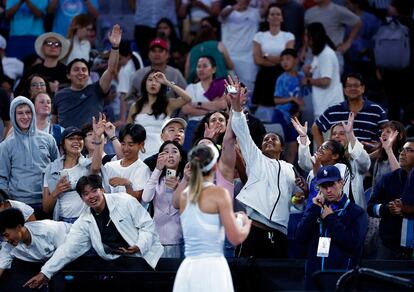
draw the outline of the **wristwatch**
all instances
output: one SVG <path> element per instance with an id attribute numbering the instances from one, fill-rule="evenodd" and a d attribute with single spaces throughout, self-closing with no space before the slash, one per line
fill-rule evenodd
<path id="1" fill-rule="evenodd" d="M 174 86 L 175 84 L 176 86 L 176 83 L 171 81 L 169 85 L 170 88 Z"/>

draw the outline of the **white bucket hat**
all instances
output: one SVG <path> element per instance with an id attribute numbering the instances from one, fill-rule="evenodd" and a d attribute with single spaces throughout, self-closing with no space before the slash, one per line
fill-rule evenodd
<path id="1" fill-rule="evenodd" d="M 38 55 L 43 59 L 45 59 L 42 47 L 45 40 L 52 37 L 58 39 L 59 41 L 62 45 L 60 54 L 58 58 L 58 60 L 60 60 L 64 58 L 67 54 L 69 50 L 70 44 L 69 40 L 68 40 L 60 34 L 52 32 L 48 32 L 43 34 L 38 37 L 37 38 L 35 42 L 35 50 Z"/>

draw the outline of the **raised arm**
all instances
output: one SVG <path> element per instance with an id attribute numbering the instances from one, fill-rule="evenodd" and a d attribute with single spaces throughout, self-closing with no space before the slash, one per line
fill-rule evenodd
<path id="1" fill-rule="evenodd" d="M 232 129 L 231 122 L 231 112 L 229 117 L 226 130 L 224 136 L 222 145 L 221 156 L 218 165 L 221 173 L 226 180 L 233 183 L 234 175 L 236 160 L 236 153 L 235 149 L 236 141 L 236 137 Z"/>
<path id="2" fill-rule="evenodd" d="M 107 69 L 104 72 L 99 81 L 102 91 L 106 94 L 109 90 L 111 85 L 111 81 L 116 77 L 118 68 L 119 54 L 119 45 L 121 41 L 122 35 L 122 31 L 119 24 L 114 25 L 110 34 L 108 37 L 112 47 L 109 57 Z"/>
<path id="3" fill-rule="evenodd" d="M 299 120 L 295 117 L 291 119 L 292 123 L 299 135 L 297 139 L 299 144 L 298 151 L 298 163 L 300 167 L 303 171 L 308 172 L 313 169 L 310 150 L 310 141 L 307 135 L 308 127 L 307 121 L 303 124 L 305 125 L 301 125 Z"/>
<path id="4" fill-rule="evenodd" d="M 95 149 L 93 153 L 91 167 L 91 173 L 94 174 L 99 174 L 101 170 L 102 163 L 102 159 L 104 148 L 104 135 L 103 135 L 105 131 L 106 117 L 103 113 L 99 113 L 99 119 L 97 123 L 95 117 L 92 117 L 93 135 L 93 142 L 95 146 Z"/>
<path id="5" fill-rule="evenodd" d="M 108 138 L 111 142 L 117 157 L 117 159 L 122 159 L 124 156 L 122 151 L 121 144 L 119 141 L 118 137 L 116 135 L 116 128 L 112 123 L 107 121 L 105 125 L 105 132 Z"/>
<path id="6" fill-rule="evenodd" d="M 398 131 L 393 131 L 389 137 L 385 142 L 381 136 L 380 138 L 381 142 L 384 149 L 388 157 L 388 159 L 391 169 L 391 171 L 393 171 L 399 168 L 400 168 L 399 162 L 395 155 L 393 151 L 393 144 L 397 137 L 398 137 L 399 133 Z"/>
<path id="7" fill-rule="evenodd" d="M 157 160 L 156 167 L 152 173 L 151 177 L 150 178 L 147 182 L 144 188 L 144 190 L 142 196 L 142 201 L 146 203 L 148 203 L 152 201 L 155 195 L 156 189 L 157 184 L 158 186 L 160 176 L 163 169 L 164 169 L 168 156 L 166 152 L 162 152 L 158 154 Z"/>

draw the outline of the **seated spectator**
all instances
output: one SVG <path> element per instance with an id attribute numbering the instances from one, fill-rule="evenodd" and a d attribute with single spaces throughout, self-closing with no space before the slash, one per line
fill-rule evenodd
<path id="1" fill-rule="evenodd" d="M 224 79 L 216 79 L 215 75 L 217 67 L 214 59 L 209 56 L 203 56 L 198 59 L 197 66 L 197 76 L 199 81 L 188 85 L 186 91 L 192 98 L 192 102 L 186 105 L 182 108 L 182 112 L 188 116 L 188 125 L 186 131 L 186 138 L 184 146 L 184 149 L 189 150 L 193 136 L 193 132 L 200 122 L 204 115 L 205 115 L 211 111 L 219 111 L 227 108 L 227 101 L 223 95 L 225 87 L 224 84 Z"/>
<path id="2" fill-rule="evenodd" d="M 371 172 L 372 176 L 372 186 L 374 187 L 377 182 L 382 176 L 395 170 L 401 167 L 400 166 L 397 158 L 398 156 L 398 152 L 403 146 L 406 140 L 406 132 L 404 126 L 400 122 L 396 121 L 391 121 L 384 123 L 381 127 L 381 133 L 380 140 L 381 142 L 376 148 L 370 155 L 371 160 L 372 160 L 371 164 L 373 168 Z"/>
<path id="3" fill-rule="evenodd" d="M 341 103 L 328 107 L 315 121 L 312 127 L 312 133 L 317 145 L 321 145 L 324 140 L 323 133 L 327 132 L 333 125 L 347 120 L 351 111 L 355 114 L 354 127 L 354 132 L 357 139 L 366 146 L 368 151 L 370 151 L 370 143 L 374 143 L 378 142 L 378 138 L 380 133 L 381 125 L 388 121 L 386 112 L 381 106 L 371 101 L 364 97 L 365 89 L 365 83 L 363 77 L 357 73 L 349 73 L 344 79 L 344 92 L 347 99 Z"/>
<path id="4" fill-rule="evenodd" d="M 410 173 L 414 166 L 414 139 L 408 139 L 404 145 L 399 156 L 399 163 L 401 167 L 389 173 L 383 175 L 376 184 L 372 191 L 372 195 L 369 201 L 367 211 L 370 216 L 381 218 L 379 225 L 379 241 L 377 247 L 377 259 L 390 260 L 394 260 L 411 259 L 412 254 L 412 250 L 406 248 L 401 246 L 401 231 L 403 218 L 401 212 L 401 199 L 404 193 L 404 189 Z"/>
<path id="5" fill-rule="evenodd" d="M 4 75 L 8 77 L 12 80 L 14 81 L 18 81 L 23 74 L 24 67 L 24 63 L 18 59 L 13 57 L 8 57 L 6 56 L 6 52 L 7 42 L 4 37 L 0 35 L 0 59 L 3 67 L 3 71 Z"/>
<path id="6" fill-rule="evenodd" d="M 83 149 L 85 136 L 81 130 L 75 127 L 68 127 L 62 134 L 62 140 L 61 145 L 63 155 L 48 166 L 45 171 L 43 187 L 43 208 L 46 213 L 53 213 L 53 219 L 57 221 L 62 221 L 72 223 L 79 217 L 85 207 L 84 202 L 80 199 L 75 190 L 76 184 L 81 177 L 92 173 L 96 174 L 100 172 L 103 148 L 103 141 L 101 137 L 103 135 L 105 120 L 101 119 L 98 123 L 94 125 L 94 143 L 101 146 L 95 152 L 91 160 L 84 157 L 81 153 Z"/>
<path id="7" fill-rule="evenodd" d="M 154 269 L 163 252 L 154 223 L 147 211 L 134 198 L 124 193 L 104 194 L 101 177 L 97 175 L 90 175 L 79 180 L 76 186 L 76 190 L 88 207 L 72 227 L 63 245 L 61 245 L 41 269 L 40 273 L 26 282 L 25 287 L 36 288 L 43 286 L 55 274 L 66 265 L 82 255 L 92 247 L 100 257 L 106 260 L 115 260 L 121 256 L 142 257 Z"/>
<path id="8" fill-rule="evenodd" d="M 148 203 L 153 202 L 154 210 L 154 220 L 155 226 L 160 237 L 160 241 L 164 248 L 164 252 L 162 257 L 179 258 L 183 256 L 184 247 L 182 231 L 180 223 L 180 218 L 178 210 L 173 207 L 172 202 L 173 193 L 184 175 L 184 167 L 187 163 L 186 154 L 180 144 L 174 141 L 166 141 L 161 146 L 158 155 L 156 167 L 145 186 L 142 197 L 142 203 Z"/>
<path id="9" fill-rule="evenodd" d="M 45 93 L 49 95 L 51 97 L 53 97 L 54 93 L 51 89 L 49 82 L 46 77 L 40 74 L 36 73 L 32 75 L 28 76 L 25 80 L 21 80 L 23 87 L 22 95 L 33 101 L 33 97 L 37 95 L 39 93 Z"/>
<path id="10" fill-rule="evenodd" d="M 107 68 L 98 81 L 92 84 L 88 84 L 90 74 L 88 63 L 83 59 L 75 59 L 67 65 L 67 75 L 70 81 L 70 86 L 61 90 L 56 93 L 52 113 L 52 117 L 54 122 L 59 124 L 64 127 L 73 126 L 80 127 L 84 124 L 90 121 L 93 116 L 97 117 L 99 113 L 103 111 L 103 100 L 105 96 L 109 91 L 111 85 L 111 81 L 115 78 L 118 67 L 119 49 L 122 33 L 119 25 L 114 25 L 109 37 L 112 47 L 109 57 Z"/>
<path id="11" fill-rule="evenodd" d="M 256 78 L 254 91 L 253 92 L 252 103 L 261 106 L 274 106 L 274 100 L 273 100 L 276 82 L 278 76 L 284 72 L 280 64 L 280 53 L 287 48 L 294 48 L 295 38 L 293 34 L 282 30 L 281 26 L 283 22 L 283 17 L 281 8 L 276 4 L 272 4 L 268 6 L 265 14 L 266 26 L 264 30 L 255 34 L 253 41 L 253 52 L 254 62 L 260 67 Z"/>
<path id="12" fill-rule="evenodd" d="M 52 102 L 51 97 L 46 93 L 40 92 L 32 97 L 32 101 L 34 104 L 36 115 L 36 126 L 38 130 L 51 134 L 54 138 L 58 147 L 61 147 L 62 133 L 64 129 L 60 126 L 54 123 L 50 120 L 50 116 L 51 112 Z"/>
<path id="13" fill-rule="evenodd" d="M 362 143 L 356 138 L 353 129 L 354 119 L 354 115 L 351 111 L 347 123 L 342 122 L 332 126 L 330 131 L 330 135 L 329 139 L 340 143 L 344 148 L 345 152 L 345 156 L 349 162 L 350 172 L 353 175 L 349 186 L 349 195 L 350 199 L 362 208 L 366 209 L 367 204 L 364 193 L 364 178 L 369 169 L 371 161 L 369 156 L 366 150 L 364 150 Z M 310 151 L 304 149 L 310 142 L 307 137 L 307 125 L 305 122 L 305 126 L 301 126 L 297 120 L 293 120 L 293 124 L 296 128 L 299 135 L 297 139 L 299 145 L 299 166 L 305 171 L 311 171 L 316 160 L 310 157 Z M 345 189 L 347 186 L 347 178 L 343 176 L 343 180 L 345 181 Z M 342 172 L 343 168 L 336 164 L 336 165 Z M 346 175 L 346 172 L 341 174 Z"/>
<path id="14" fill-rule="evenodd" d="M 87 14 L 79 14 L 73 18 L 71 22 L 67 33 L 67 37 L 71 43 L 69 51 L 66 60 L 66 64 L 69 64 L 72 60 L 77 59 L 85 59 L 88 63 L 90 57 L 91 45 L 88 39 L 88 31 L 92 29 L 95 19 L 91 16 Z"/>
<path id="15" fill-rule="evenodd" d="M 160 140 L 161 128 L 163 124 L 176 110 L 181 108 L 192 101 L 191 95 L 177 85 L 173 82 L 169 81 L 163 73 L 157 70 L 150 70 L 145 76 L 141 85 L 141 96 L 131 107 L 129 111 L 127 122 L 130 123 L 140 124 L 145 128 L 147 135 L 145 146 L 145 152 L 140 156 L 144 159 L 156 153 L 163 142 Z M 179 97 L 177 98 L 168 98 L 166 94 L 167 87 L 171 88 Z"/>
<path id="16" fill-rule="evenodd" d="M 335 52 L 335 47 L 327 34 L 323 25 L 318 22 L 307 25 L 307 36 L 312 52 L 313 57 L 311 65 L 305 65 L 303 69 L 306 77 L 302 79 L 302 84 L 312 87 L 312 99 L 314 115 L 315 119 L 322 115 L 326 109 L 335 104 L 344 101 L 344 98 L 340 78 L 340 69 L 337 56 Z"/>
<path id="17" fill-rule="evenodd" d="M 121 144 L 123 159 L 109 162 L 104 165 L 104 171 L 105 185 L 110 186 L 110 193 L 114 193 L 125 192 L 134 197 L 140 201 L 144 187 L 150 177 L 151 173 L 148 167 L 144 164 L 140 158 L 140 152 L 145 151 L 144 149 L 146 136 L 146 131 L 144 127 L 138 124 L 128 124 L 121 128 L 119 135 L 119 140 Z"/>
<path id="18" fill-rule="evenodd" d="M 12 101 L 10 111 L 13 128 L 9 137 L 0 144 L 0 189 L 5 189 L 9 191 L 11 199 L 23 202 L 35 209 L 36 218 L 43 219 L 42 208 L 42 175 L 48 165 L 56 159 L 59 155 L 58 149 L 55 141 L 52 136 L 41 131 L 37 130 L 34 105 L 30 100 L 22 96 L 18 96 Z"/>
<path id="19" fill-rule="evenodd" d="M 6 269 L 10 269 L 14 258 L 28 262 L 44 262 L 50 258 L 59 246 L 64 243 L 71 227 L 71 224 L 49 220 L 43 220 L 27 222 L 24 218 L 22 213 L 19 209 L 14 208 L 10 208 L 0 211 L 0 233 L 7 242 L 0 250 L 0 277 Z"/>
<path id="20" fill-rule="evenodd" d="M 197 68 L 199 59 L 203 56 L 208 56 L 215 60 L 216 74 L 216 78 L 226 78 L 228 74 L 228 70 L 233 70 L 234 65 L 229 55 L 227 50 L 221 41 L 218 41 L 218 35 L 219 23 L 215 17 L 206 17 L 201 20 L 201 28 L 197 38 L 196 45 L 192 47 L 187 57 L 185 69 L 185 75 L 189 83 L 195 81 L 197 74 Z"/>
<path id="21" fill-rule="evenodd" d="M 71 0 L 70 4 L 64 0 L 49 0 L 47 11 L 54 15 L 52 31 L 58 33 L 62 35 L 66 35 L 68 31 L 72 18 L 81 13 L 87 13 L 92 17 L 96 19 L 99 15 L 99 0 L 90 0 L 86 1 L 78 0 Z"/>
<path id="22" fill-rule="evenodd" d="M 0 212 L 7 209 L 11 208 L 15 208 L 21 211 L 22 214 L 25 222 L 33 221 L 37 220 L 34 214 L 34 209 L 25 203 L 9 199 L 9 195 L 8 194 L 5 190 L 1 189 L 0 190 Z"/>
<path id="23" fill-rule="evenodd" d="M 38 56 L 44 61 L 31 67 L 27 67 L 22 80 L 28 80 L 28 77 L 35 74 L 39 74 L 44 76 L 50 84 L 50 88 L 53 94 L 57 92 L 58 89 L 68 84 L 68 79 L 66 75 L 66 66 L 60 62 L 67 54 L 70 46 L 70 42 L 60 34 L 52 33 L 44 33 L 37 38 L 35 44 L 35 49 Z M 16 88 L 16 94 L 22 94 L 22 89 L 23 83 Z"/>
<path id="24" fill-rule="evenodd" d="M 205 115 L 200 122 L 198 126 L 195 130 L 193 139 L 192 144 L 193 146 L 197 144 L 202 138 L 209 138 L 214 141 L 214 143 L 221 146 L 223 142 L 223 138 L 225 134 L 228 122 L 229 122 L 229 117 L 227 113 L 223 111 L 212 111 Z"/>
<path id="25" fill-rule="evenodd" d="M 36 38 L 45 32 L 43 19 L 46 12 L 48 1 L 46 0 L 33 0 L 28 3 L 26 1 L 16 0 L 8 0 L 6 3 L 6 10 L 5 15 L 10 21 L 10 34 L 9 34 L 7 54 L 10 57 L 15 57 L 23 60 L 23 58 L 33 53 L 34 53 L 33 46 Z"/>
<path id="26" fill-rule="evenodd" d="M 182 146 L 184 144 L 185 136 L 185 131 L 187 123 L 184 119 L 180 118 L 170 118 L 165 121 L 161 128 L 161 133 L 160 137 L 163 142 L 170 141 L 174 141 Z M 152 172 L 155 169 L 158 158 L 158 153 L 157 153 L 145 159 L 144 162 L 149 168 Z"/>
<path id="27" fill-rule="evenodd" d="M 153 70 L 157 70 L 161 71 L 165 75 L 167 79 L 174 83 L 181 88 L 185 88 L 187 84 L 183 76 L 179 70 L 168 65 L 168 61 L 170 57 L 170 53 L 169 52 L 170 48 L 167 41 L 164 39 L 158 38 L 151 41 L 149 48 L 148 56 L 150 63 L 150 65 L 140 69 L 136 71 L 132 78 L 131 87 L 128 95 L 129 95 L 127 102 L 130 106 L 138 98 L 142 97 L 141 85 L 142 87 L 142 81 L 149 71 Z M 172 90 L 167 90 L 167 97 L 172 98 L 177 97 L 175 92 Z M 140 56 L 144 56 L 142 52 Z"/>
<path id="28" fill-rule="evenodd" d="M 296 238 L 298 246 L 297 253 L 298 257 L 307 259 L 305 268 L 306 272 L 305 277 L 306 289 L 314 289 L 312 281 L 312 275 L 316 270 L 333 269 L 349 270 L 359 265 L 363 247 L 367 226 L 367 215 L 365 211 L 350 200 L 344 191 L 344 183 L 338 168 L 332 165 L 323 167 L 317 172 L 316 179 L 316 184 L 320 189 L 319 194 L 313 198 L 311 207 L 306 210 L 296 230 Z"/>

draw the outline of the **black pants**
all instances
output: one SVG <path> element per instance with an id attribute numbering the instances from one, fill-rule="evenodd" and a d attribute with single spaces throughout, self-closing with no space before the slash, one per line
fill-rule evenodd
<path id="1" fill-rule="evenodd" d="M 288 258 L 288 243 L 287 236 L 281 232 L 276 230 L 271 231 L 267 231 L 253 225 L 252 224 L 250 232 L 246 240 L 238 247 L 238 251 L 236 251 L 236 255 L 240 255 L 242 257 L 269 258 Z"/>

